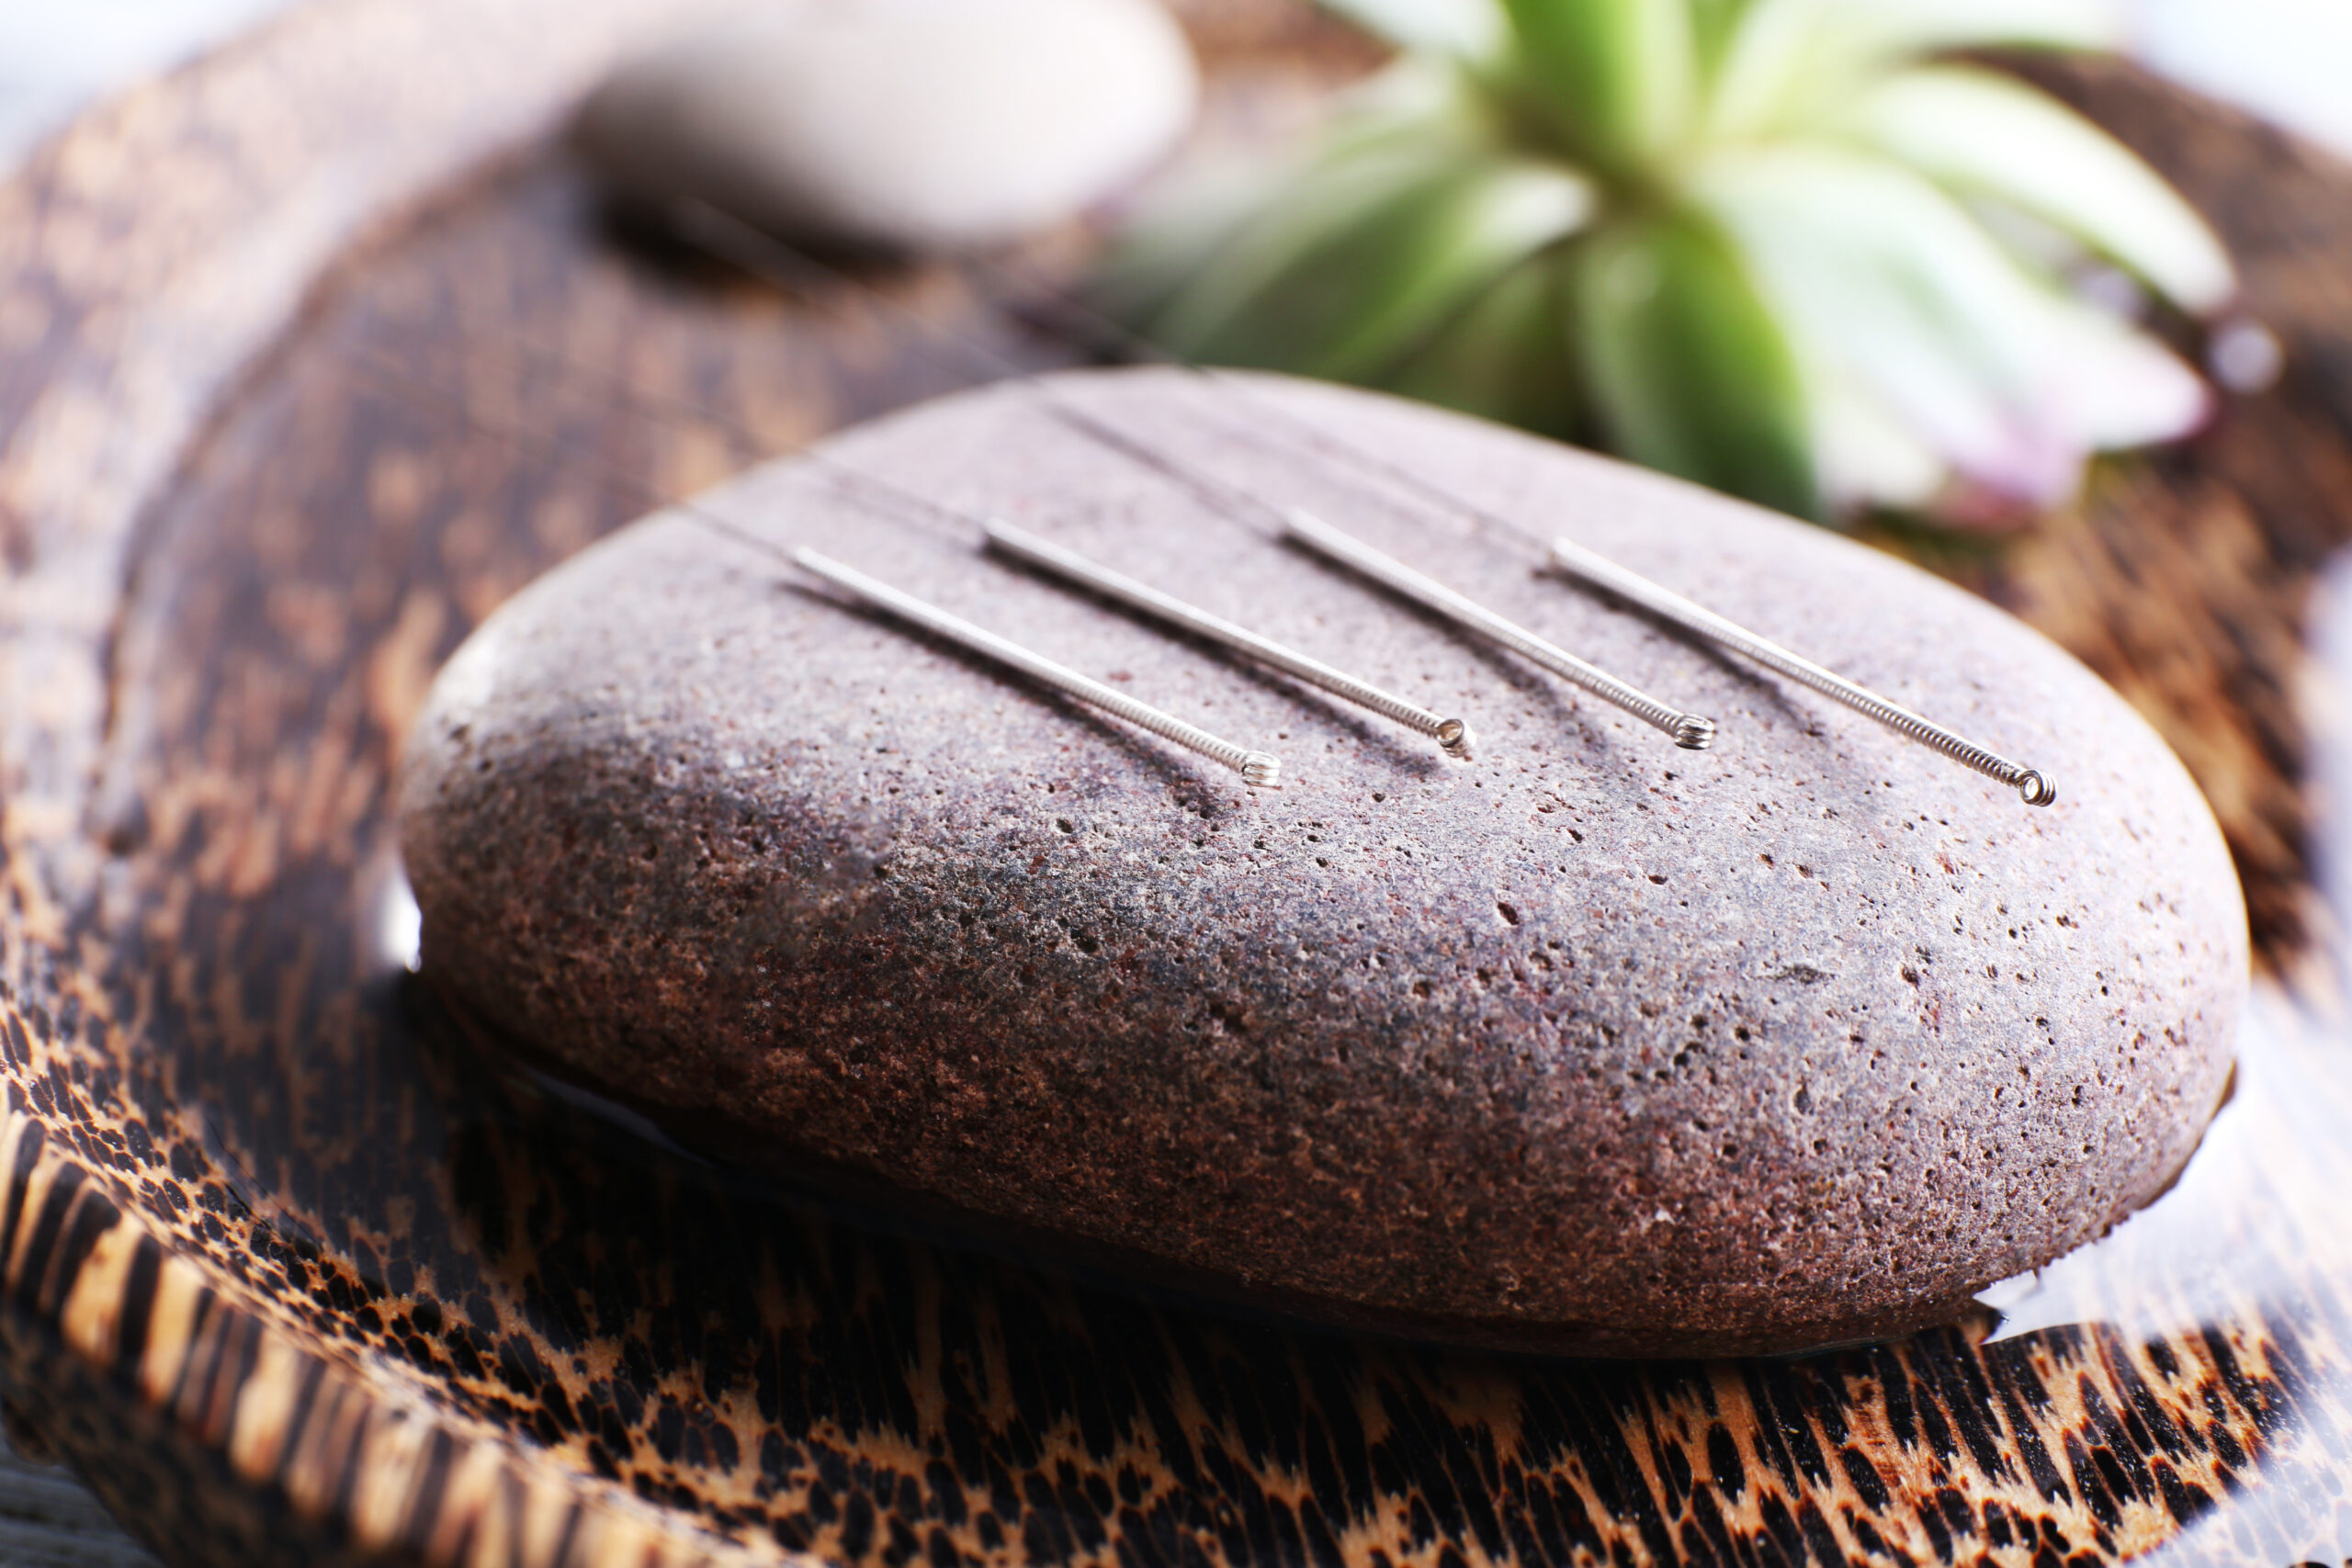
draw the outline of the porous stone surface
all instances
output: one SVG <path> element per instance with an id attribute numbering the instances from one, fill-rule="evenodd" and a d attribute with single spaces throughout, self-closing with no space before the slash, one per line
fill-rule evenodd
<path id="1" fill-rule="evenodd" d="M 2157 737 L 2095 676 L 2010 617 L 1886 556 L 1672 480 L 1430 409 L 1324 386 L 1127 370 L 993 388 L 911 411 L 836 439 L 831 467 L 785 460 L 624 531 L 540 580 L 492 616 L 445 669 L 413 737 L 401 793 L 407 863 L 424 912 L 425 970 L 503 1036 L 713 1145 L 1134 1269 L 1338 1322 L 1521 1348 L 1598 1353 L 1768 1351 L 1897 1332 L 1949 1317 L 1977 1290 L 2086 1242 L 2161 1188 L 2185 1159 L 2223 1088 L 2249 964 L 2238 886 L 2207 806 Z M 1809 693 L 1691 645 L 1541 571 L 1534 542 L 1446 520 L 1295 436 L 1268 399 L 1536 531 L 1577 538 L 2051 774 L 2062 797 L 2047 810 Z M 1474 725 L 1482 744 L 1466 764 L 1407 731 L 981 555 L 953 523 L 856 499 L 849 468 L 971 512 L 998 514 Z M 1199 473 L 1250 494 L 1306 506 L 1639 684 L 1721 723 L 1715 749 L 1699 754 L 1203 502 Z M 1225 736 L 1283 756 L 1286 787 L 1273 793 L 835 597 L 759 545 L 809 544 Z M 1080 431 L 1052 400 L 1158 456 L 1158 467 Z"/>
<path id="2" fill-rule="evenodd" d="M 920 251 L 1007 242 L 1065 219 L 1114 190 L 1166 152 L 1190 125 L 1199 94 L 1196 69 L 1180 28 L 1152 0 L 772 0 L 705 18 L 628 61 L 590 97 L 576 124 L 574 142 L 621 191 L 641 198 L 696 197 L 770 232 L 836 243 Z"/>

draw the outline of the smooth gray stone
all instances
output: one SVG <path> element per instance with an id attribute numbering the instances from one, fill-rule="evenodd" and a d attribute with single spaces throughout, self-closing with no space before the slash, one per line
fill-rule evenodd
<path id="1" fill-rule="evenodd" d="M 129 1536 L 77 1476 L 51 1461 L 17 1452 L 10 1439 L 21 1432 L 0 1436 L 0 1563 L 9 1568 L 159 1568 L 153 1556 Z"/>
<path id="2" fill-rule="evenodd" d="M 1014 240 L 1064 220 L 1115 191 L 1167 153 L 1190 125 L 1199 94 L 1196 70 L 1182 30 L 1150 0 L 778 0 L 707 18 L 621 65 L 582 107 L 574 143 L 622 191 L 649 199 L 695 197 L 746 222 L 788 237 L 914 251 L 987 245 Z"/>
<path id="3" fill-rule="evenodd" d="M 1946 1321 L 1978 1290 L 2086 1242 L 2164 1187 L 2222 1094 L 2249 970 L 2241 893 L 2208 807 L 2153 730 L 2079 663 L 2001 612 L 1883 554 L 1672 480 L 1460 417 L 1361 392 L 1263 378 L 1253 394 L 1159 370 L 1055 377 L 1059 398 L 1178 463 L 1262 498 L 1302 504 L 1665 698 L 1720 721 L 1715 749 L 1700 754 L 1204 504 L 1195 491 L 1073 428 L 1033 385 L 1005 384 L 909 411 L 831 442 L 836 461 L 977 513 L 994 513 L 1476 726 L 1476 761 L 977 554 L 972 538 L 861 505 L 808 459 L 775 463 L 589 549 L 501 608 L 450 661 L 412 739 L 401 802 L 429 975 L 508 1039 L 706 1145 L 1134 1269 L 1331 1320 L 1511 1346 L 1603 1353 L 1780 1350 Z M 2051 774 L 2062 797 L 2047 809 L 1788 683 L 1687 644 L 1539 570 L 1536 546 L 1433 517 L 1294 439 L 1267 397 L 1501 513 L 1580 541 Z M 713 514 L 780 547 L 805 542 L 1285 763 L 1277 794 L 862 610 L 708 525 Z"/>

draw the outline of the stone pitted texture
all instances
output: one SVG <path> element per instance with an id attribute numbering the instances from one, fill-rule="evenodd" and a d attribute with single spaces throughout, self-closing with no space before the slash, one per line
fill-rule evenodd
<path id="1" fill-rule="evenodd" d="M 839 461 L 963 508 L 1001 515 L 1475 725 L 1476 762 L 980 556 L 956 526 L 849 499 L 839 468 L 784 461 L 589 549 L 498 611 L 445 669 L 412 739 L 401 805 L 429 974 L 516 1041 L 701 1137 L 1094 1255 L 1329 1318 L 1506 1345 L 1605 1352 L 1782 1348 L 1899 1330 L 1945 1317 L 1975 1291 L 2098 1235 L 2175 1173 L 2222 1090 L 2248 970 L 2243 904 L 2211 816 L 2168 750 L 2109 690 L 2047 642 L 1986 605 L 1879 554 L 1672 481 L 1435 412 L 1357 393 L 1266 380 L 1253 395 L 1161 371 L 1059 377 L 1057 396 L 1153 449 L 1266 499 L 1303 504 L 1723 728 L 1700 755 L 1209 508 L 1186 486 L 1081 433 L 1031 386 L 1003 386 L 918 409 L 837 440 Z M 1535 547 L 1437 520 L 1296 440 L 1259 400 L 1270 396 L 1539 532 L 1558 529 L 2050 773 L 2062 796 L 2047 810 L 1802 691 L 1704 653 L 1535 570 Z M 1228 737 L 1283 755 L 1288 787 L 1272 794 L 832 598 L 707 518 L 785 546 L 806 542 Z"/>

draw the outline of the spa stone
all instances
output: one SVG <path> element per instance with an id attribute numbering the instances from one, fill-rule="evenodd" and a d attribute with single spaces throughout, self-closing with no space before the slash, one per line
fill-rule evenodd
<path id="1" fill-rule="evenodd" d="M 2209 807 L 2152 729 L 2087 670 L 2004 613 L 1882 553 L 1677 481 L 1416 404 L 1307 383 L 1137 370 L 1055 377 L 1051 396 L 1165 459 L 1159 468 L 1081 434 L 1035 385 L 1004 384 L 911 410 L 832 440 L 833 467 L 782 460 L 621 532 L 539 580 L 489 618 L 444 670 L 411 739 L 401 788 L 405 855 L 424 914 L 424 972 L 492 1035 L 731 1157 L 1111 1268 L 1328 1321 L 1511 1348 L 1604 1354 L 1772 1351 L 1901 1332 L 1951 1317 L 1980 1289 L 2086 1243 L 2160 1190 L 2186 1159 L 2222 1090 L 2249 968 L 2242 897 Z M 1578 540 L 2048 773 L 2062 792 L 2049 809 L 1787 682 L 1688 643 L 1542 570 L 1537 540 L 1479 532 L 1298 441 L 1275 403 L 1533 530 Z M 987 557 L 948 522 L 854 500 L 840 465 L 1031 530 L 1476 727 L 1476 760 Z M 1718 720 L 1714 749 L 1697 753 L 1203 502 L 1165 466 L 1319 514 L 1671 702 Z M 1253 792 L 1234 774 L 843 601 L 773 553 L 805 543 L 1284 763 L 1285 788 Z"/>

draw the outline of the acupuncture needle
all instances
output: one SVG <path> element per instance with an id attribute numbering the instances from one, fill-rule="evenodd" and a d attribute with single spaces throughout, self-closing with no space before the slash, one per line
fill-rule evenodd
<path id="1" fill-rule="evenodd" d="M 1712 719 L 1675 709 L 1358 539 L 1301 510 L 1293 509 L 1283 517 L 1287 536 L 1532 661 L 1670 736 L 1678 747 L 1701 751 L 1711 748 L 1716 727 Z"/>
<path id="2" fill-rule="evenodd" d="M 1099 339 L 1106 337 L 1128 356 L 1175 368 L 1238 394 L 1298 434 L 1314 449 L 1385 478 L 1430 503 L 1481 526 L 1547 546 L 1553 566 L 1695 635 L 1747 658 L 1997 782 L 2017 788 L 2025 805 L 2042 807 L 2056 801 L 2057 788 L 2042 773 L 2010 760 L 1563 536 L 1543 541 L 1535 531 L 1485 508 L 1270 398 L 1246 379 L 1180 356 L 1062 289 L 1015 276 L 1001 264 L 975 254 L 964 259 L 1013 288 L 1045 295 Z"/>
<path id="3" fill-rule="evenodd" d="M 1627 570 L 1563 540 L 1548 541 L 1553 564 L 1590 582 L 1599 580 L 1570 563 L 1587 558 L 1609 567 L 1618 595 L 1702 637 L 1736 651 L 1996 781 L 2015 787 L 2028 806 L 2048 806 L 2056 800 L 2056 786 L 2041 772 L 2016 762 Z M 1441 509 L 1482 527 L 1542 546 L 1548 544 L 1533 531 L 1467 500 L 1280 403 L 1241 377 L 1183 358 L 1057 288 L 1016 277 L 1016 288 L 1050 296 L 1066 314 L 1076 317 L 1130 354 L 1238 392 L 1321 454 L 1376 474 Z M 795 258 L 803 273 L 815 270 L 865 288 L 845 274 L 701 203 L 694 203 L 697 241 L 758 272 L 763 270 L 741 257 L 741 245 L 713 244 L 709 231 L 719 227 Z M 1035 385 L 1038 376 L 1002 355 L 895 300 L 885 301 L 933 331 Z M 964 258 L 1006 279 L 1010 270 L 981 256 Z M 1099 436 L 1099 427 L 1080 426 Z"/>
<path id="4" fill-rule="evenodd" d="M 846 283 L 1028 386 L 1041 403 L 1080 434 L 1189 487 L 1235 521 L 1252 514 L 1268 517 L 1281 536 L 1302 538 L 1283 509 L 1140 442 L 1069 400 L 1006 355 L 933 321 L 926 313 L 890 299 L 845 273 L 698 201 L 679 202 L 675 219 L 695 242 L 773 281 L 780 269 L 797 296 L 810 299 L 809 276 Z M 1491 611 L 1383 556 L 1384 570 L 1329 544 L 1337 529 L 1306 542 L 1427 607 L 1513 650 L 1667 734 L 1686 750 L 1710 747 L 1716 728 L 1712 720 L 1674 708 Z"/>
<path id="5" fill-rule="evenodd" d="M 2056 788 L 2040 773 L 1977 746 L 1954 732 L 1837 673 L 1795 654 L 1564 537 L 1551 543 L 1553 562 L 1563 570 L 1813 689 L 1984 775 L 2017 789 L 2027 806 L 2044 807 L 2056 800 Z"/>
<path id="6" fill-rule="evenodd" d="M 1435 740 L 1442 751 L 1458 761 L 1471 758 L 1476 736 L 1464 718 L 1439 714 L 1314 657 L 1146 584 L 1032 533 L 998 519 L 980 518 L 808 444 L 789 454 L 828 469 L 842 492 L 877 491 L 890 510 L 914 512 L 978 536 L 987 547 L 1023 564 L 1127 606 L 1148 617 L 1240 653 Z M 555 351 L 523 339 L 532 353 L 612 382 L 639 400 L 651 403 L 632 384 L 600 367 L 575 365 Z M 653 411 L 667 418 L 676 411 L 669 400 Z M 875 506 L 872 497 L 853 493 L 853 498 Z M 738 433 L 757 440 L 756 434 L 737 426 Z"/>
<path id="7" fill-rule="evenodd" d="M 1235 744 L 880 581 L 805 547 L 790 552 L 795 564 L 872 605 L 1012 668 L 1069 696 L 1102 708 L 1146 730 L 1217 761 L 1239 773 L 1246 784 L 1256 788 L 1280 788 L 1281 763 L 1277 756 Z"/>
<path id="8" fill-rule="evenodd" d="M 1280 789 L 1281 763 L 1277 756 L 1237 745 L 846 565 L 807 548 L 788 549 L 689 501 L 669 500 L 607 462 L 592 457 L 589 461 L 656 509 L 673 512 L 737 544 L 762 553 L 782 557 L 866 604 L 1009 667 L 1067 695 L 1102 708 L 1142 728 L 1232 768 L 1252 788 Z M 456 419 L 475 431 L 521 449 L 535 444 L 563 456 L 560 441 L 492 424 L 442 389 L 379 364 L 373 356 L 345 350 L 347 362 L 388 383 L 420 388 Z M 931 503 L 876 477 L 858 475 L 927 506 Z M 875 502 L 854 495 L 845 498 L 872 508 Z"/>
<path id="9" fill-rule="evenodd" d="M 1080 555 L 999 519 L 982 525 L 989 547 L 1008 556 L 1240 652 L 1436 739 L 1448 754 L 1464 760 L 1470 756 L 1475 737 L 1462 718 L 1444 716 L 1177 598 L 1090 560 Z"/>

